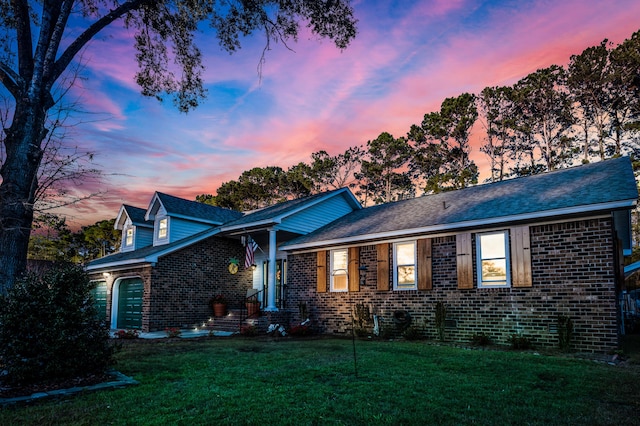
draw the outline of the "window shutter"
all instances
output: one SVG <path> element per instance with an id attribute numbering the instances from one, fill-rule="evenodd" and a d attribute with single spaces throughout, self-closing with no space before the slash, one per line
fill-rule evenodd
<path id="1" fill-rule="evenodd" d="M 432 290 L 432 239 L 419 239 L 417 242 L 417 260 L 418 282 L 418 290 Z"/>
<path id="2" fill-rule="evenodd" d="M 349 292 L 359 292 L 359 255 L 360 247 L 350 247 L 348 250 L 348 282 Z"/>
<path id="3" fill-rule="evenodd" d="M 386 243 L 376 245 L 377 253 L 377 290 L 382 291 L 389 291 L 390 288 L 389 283 L 389 245 L 390 244 Z"/>
<path id="4" fill-rule="evenodd" d="M 471 233 L 465 233 L 456 235 L 457 272 L 458 284 L 458 289 L 469 289 L 473 288 L 473 267 Z"/>
<path id="5" fill-rule="evenodd" d="M 321 251 L 317 252 L 317 292 L 322 293 L 327 292 L 327 253 L 325 249 Z"/>
<path id="6" fill-rule="evenodd" d="M 532 287 L 531 256 L 530 243 L 529 226 L 521 226 L 519 227 L 514 227 L 510 229 L 511 250 L 512 278 L 512 287 Z"/>

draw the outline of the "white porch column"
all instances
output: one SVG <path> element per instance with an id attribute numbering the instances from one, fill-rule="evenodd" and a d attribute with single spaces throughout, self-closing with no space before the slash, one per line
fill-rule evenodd
<path id="1" fill-rule="evenodd" d="M 276 231 L 273 229 L 269 229 L 269 251 L 268 274 L 268 304 L 264 311 L 278 311 L 278 308 L 276 306 Z"/>

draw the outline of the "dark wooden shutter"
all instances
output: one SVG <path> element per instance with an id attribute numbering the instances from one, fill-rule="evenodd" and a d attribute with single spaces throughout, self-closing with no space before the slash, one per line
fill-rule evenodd
<path id="1" fill-rule="evenodd" d="M 512 278 L 512 287 L 532 287 L 531 256 L 529 226 L 521 226 L 519 227 L 514 227 L 510 229 L 511 260 Z"/>
<path id="2" fill-rule="evenodd" d="M 360 247 L 350 247 L 348 250 L 348 287 L 350 292 L 358 292 L 360 279 L 359 278 L 359 257 Z"/>
<path id="3" fill-rule="evenodd" d="M 377 253 L 377 290 L 382 291 L 387 291 L 390 289 L 389 280 L 389 272 L 390 268 L 389 261 L 389 245 L 390 244 L 386 243 L 376 245 Z"/>
<path id="4" fill-rule="evenodd" d="M 432 290 L 432 239 L 419 239 L 417 242 L 417 260 L 418 282 L 418 290 Z"/>
<path id="5" fill-rule="evenodd" d="M 327 291 L 327 253 L 325 249 L 321 251 L 317 252 L 317 292 L 322 293 Z"/>
<path id="6" fill-rule="evenodd" d="M 457 273 L 458 283 L 458 289 L 469 289 L 473 288 L 473 267 L 472 244 L 471 233 L 456 234 Z"/>

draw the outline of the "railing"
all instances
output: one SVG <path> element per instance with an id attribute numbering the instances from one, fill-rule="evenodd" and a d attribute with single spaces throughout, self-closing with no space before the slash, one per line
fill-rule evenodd
<path id="1" fill-rule="evenodd" d="M 257 290 L 250 295 L 245 298 L 243 304 L 241 308 L 240 322 L 239 327 L 242 328 L 243 322 L 247 319 L 260 317 L 261 307 L 261 297 L 265 292 L 264 288 L 263 290 Z M 257 309 L 253 312 L 249 312 L 247 307 L 249 303 L 253 303 L 257 305 Z"/>

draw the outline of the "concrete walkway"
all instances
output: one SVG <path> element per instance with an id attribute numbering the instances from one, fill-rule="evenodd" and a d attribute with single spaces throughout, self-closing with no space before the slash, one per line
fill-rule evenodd
<path id="1" fill-rule="evenodd" d="M 222 331 L 202 329 L 182 329 L 179 338 L 189 338 L 209 336 L 224 337 L 230 336 L 237 333 L 226 331 Z M 168 338 L 167 332 L 163 331 L 157 331 L 155 332 L 139 333 L 139 338 L 144 339 L 155 339 Z M 115 334 L 118 330 L 111 330 L 111 336 L 115 338 Z"/>

